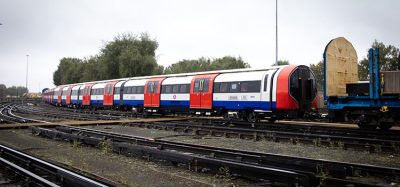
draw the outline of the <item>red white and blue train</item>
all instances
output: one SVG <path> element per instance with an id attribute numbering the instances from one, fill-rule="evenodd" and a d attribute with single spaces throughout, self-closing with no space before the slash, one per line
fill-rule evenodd
<path id="1" fill-rule="evenodd" d="M 43 93 L 43 100 L 54 105 L 61 106 L 91 108 L 110 108 L 127 109 L 146 114 L 153 113 L 178 113 L 182 112 L 211 115 L 234 116 L 253 121 L 266 117 L 271 120 L 286 118 L 300 117 L 305 113 L 317 108 L 317 91 L 314 73 L 307 66 L 299 65 L 288 65 L 284 66 L 274 66 L 263 69 L 241 69 L 203 72 L 139 77 L 63 85 L 48 90 Z"/>

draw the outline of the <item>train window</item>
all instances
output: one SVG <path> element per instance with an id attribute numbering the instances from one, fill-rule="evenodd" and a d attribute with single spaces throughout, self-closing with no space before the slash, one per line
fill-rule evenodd
<path id="1" fill-rule="evenodd" d="M 179 90 L 179 93 L 190 93 L 190 84 L 182 84 Z"/>
<path id="2" fill-rule="evenodd" d="M 242 82 L 240 85 L 240 92 L 248 92 L 249 83 L 247 82 Z"/>
<path id="3" fill-rule="evenodd" d="M 196 79 L 194 85 L 194 92 L 199 92 L 200 86 L 200 79 Z"/>
<path id="4" fill-rule="evenodd" d="M 147 93 L 153 93 L 152 86 L 152 82 L 148 82 L 147 87 Z"/>
<path id="5" fill-rule="evenodd" d="M 162 85 L 161 88 L 161 93 L 166 93 L 166 85 Z"/>
<path id="6" fill-rule="evenodd" d="M 112 90 L 111 92 L 112 89 L 110 88 L 112 87 L 111 84 L 108 84 L 106 87 L 106 94 L 111 94 Z"/>
<path id="7" fill-rule="evenodd" d="M 208 92 L 209 88 L 209 79 L 203 79 L 204 83 L 203 81 L 203 85 L 202 92 Z"/>
<path id="8" fill-rule="evenodd" d="M 217 82 L 213 84 L 214 88 L 212 89 L 214 89 L 214 93 L 218 93 L 220 88 L 220 83 Z"/>
<path id="9" fill-rule="evenodd" d="M 133 86 L 132 88 L 131 86 L 131 92 L 132 94 L 136 94 L 137 90 L 137 86 Z"/>
<path id="10" fill-rule="evenodd" d="M 172 93 L 178 93 L 179 91 L 179 85 L 173 85 L 172 89 Z"/>
<path id="11" fill-rule="evenodd" d="M 153 90 L 154 88 L 153 93 L 157 93 L 158 91 L 158 81 L 154 81 L 154 86 Z"/>
<path id="12" fill-rule="evenodd" d="M 238 82 L 232 82 L 230 88 L 229 92 L 234 93 L 238 92 L 239 88 L 238 90 L 239 85 Z"/>
<path id="13" fill-rule="evenodd" d="M 171 93 L 172 91 L 172 85 L 166 85 L 165 88 L 165 93 Z"/>
<path id="14" fill-rule="evenodd" d="M 268 73 L 265 77 L 264 82 L 264 92 L 266 92 L 267 91 L 268 81 L 269 74 Z"/>
<path id="15" fill-rule="evenodd" d="M 242 82 L 241 85 L 241 92 L 260 92 L 261 86 L 261 81 L 245 81 L 247 82 Z M 242 90 L 243 84 L 247 84 L 247 89 L 246 91 Z"/>
<path id="16" fill-rule="evenodd" d="M 143 94 L 144 92 L 144 86 L 138 86 L 136 92 L 137 90 L 137 94 Z"/>
<path id="17" fill-rule="evenodd" d="M 290 77 L 290 93 L 295 99 L 299 99 L 300 98 L 299 79 L 299 71 L 298 69 L 294 71 Z"/>
<path id="18" fill-rule="evenodd" d="M 115 87 L 114 90 L 114 94 L 120 94 L 120 87 Z"/>
<path id="19" fill-rule="evenodd" d="M 179 93 L 186 93 L 186 89 L 187 85 L 183 84 L 181 86 L 180 84 Z"/>
<path id="20" fill-rule="evenodd" d="M 219 92 L 222 93 L 228 92 L 228 88 L 229 84 L 228 86 L 229 83 L 223 82 L 225 83 L 220 83 L 219 89 L 220 87 Z"/>

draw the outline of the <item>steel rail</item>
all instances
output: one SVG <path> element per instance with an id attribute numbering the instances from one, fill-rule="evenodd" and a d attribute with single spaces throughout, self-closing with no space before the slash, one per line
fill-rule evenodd
<path id="1" fill-rule="evenodd" d="M 256 140 L 263 139 L 277 142 L 282 140 L 294 143 L 310 143 L 318 145 L 323 145 L 335 147 L 339 147 L 340 146 L 345 149 L 350 148 L 371 151 L 369 152 L 380 151 L 392 153 L 400 151 L 400 136 L 395 138 L 389 137 L 354 137 L 350 134 L 334 135 L 325 134 L 321 132 L 297 132 L 281 130 L 261 130 L 250 128 L 231 127 L 207 125 L 195 125 L 195 124 L 183 121 L 167 122 L 158 123 L 160 122 L 144 123 L 130 123 L 127 125 L 133 126 L 169 130 L 180 131 L 188 133 L 193 133 L 197 135 L 206 135 L 219 136 L 245 138 Z M 379 149 L 381 150 L 374 150 Z"/>
<path id="2" fill-rule="evenodd" d="M 199 145 L 195 145 L 147 138 L 108 132 L 84 128 L 63 126 L 58 128 L 57 131 L 35 127 L 32 127 L 32 132 L 46 137 L 81 141 L 82 143 L 95 146 L 106 139 L 111 140 L 117 152 L 123 152 L 123 150 L 136 150 L 136 154 L 141 153 L 152 154 L 150 153 L 165 154 L 180 153 L 186 155 L 200 155 L 199 158 L 208 158 L 243 163 L 251 165 L 260 166 L 290 171 L 303 174 L 310 180 L 308 184 L 316 185 L 316 181 L 312 178 L 321 179 L 317 171 L 328 171 L 329 176 L 323 179 L 334 183 L 345 184 L 370 185 L 363 182 L 348 179 L 345 177 L 356 177 L 355 173 L 362 173 L 374 176 L 382 176 L 395 178 L 400 176 L 400 169 L 395 168 L 383 167 L 361 164 L 357 164 L 316 159 L 312 159 L 299 157 L 293 157 L 285 155 L 262 153 L 214 147 Z M 174 161 L 179 162 L 186 159 L 181 155 L 174 155 Z M 137 148 L 128 147 L 134 145 L 148 147 L 153 147 L 152 152 L 144 148 Z M 158 149 L 158 153 L 153 151 Z M 170 152 L 161 152 L 166 150 Z M 289 178 L 286 175 L 286 180 Z M 164 158 L 165 156 L 158 156 Z"/>
<path id="3" fill-rule="evenodd" d="M 89 186 L 104 187 L 113 185 L 93 179 L 87 177 L 72 171 L 68 170 L 45 161 L 22 152 L 14 149 L 10 147 L 0 144 L 0 157 L 4 163 L 6 159 L 9 163 L 11 159 L 16 163 L 20 162 L 24 164 L 21 165 L 27 166 L 31 171 L 33 168 L 42 170 L 49 174 L 56 176 L 59 180 L 55 183 L 42 178 L 32 172 L 27 172 L 27 169 L 21 170 L 21 166 L 16 167 L 17 164 L 14 164 L 13 168 L 17 169 L 30 177 L 34 178 L 34 180 L 41 182 L 45 185 L 53 186 L 57 183 L 60 183 L 56 185 L 69 186 Z"/>

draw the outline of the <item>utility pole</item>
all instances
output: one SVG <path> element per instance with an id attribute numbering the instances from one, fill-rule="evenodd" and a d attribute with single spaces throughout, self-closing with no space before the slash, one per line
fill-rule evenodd
<path id="1" fill-rule="evenodd" d="M 275 64 L 278 65 L 278 0 L 276 0 L 276 60 Z"/>
<path id="2" fill-rule="evenodd" d="M 28 60 L 29 56 L 27 53 L 26 58 L 26 87 L 28 93 Z"/>

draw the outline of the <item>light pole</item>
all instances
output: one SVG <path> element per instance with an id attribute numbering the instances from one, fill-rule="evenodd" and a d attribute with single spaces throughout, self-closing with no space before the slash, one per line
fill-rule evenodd
<path id="1" fill-rule="evenodd" d="M 29 56 L 27 53 L 26 58 L 26 84 L 27 94 L 28 92 L 28 60 Z"/>
<path id="2" fill-rule="evenodd" d="M 278 0 L 276 0 L 276 62 L 275 62 L 277 66 L 278 64 Z"/>

